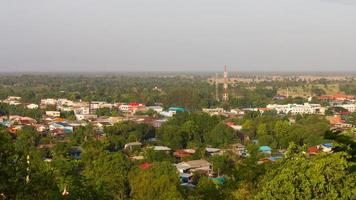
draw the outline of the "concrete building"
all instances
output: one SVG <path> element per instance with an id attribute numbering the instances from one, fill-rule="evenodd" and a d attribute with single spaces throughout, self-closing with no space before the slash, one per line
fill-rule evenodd
<path id="1" fill-rule="evenodd" d="M 350 112 L 356 112 L 356 104 L 341 104 L 343 105 L 339 105 L 336 107 L 341 107 L 349 111 Z"/>
<path id="2" fill-rule="evenodd" d="M 58 111 L 46 111 L 46 115 L 52 117 L 60 117 L 60 112 Z"/>
<path id="3" fill-rule="evenodd" d="M 325 112 L 325 107 L 323 107 L 319 104 L 315 104 L 306 103 L 302 104 L 287 104 L 283 105 L 275 104 L 270 104 L 266 106 L 267 109 L 271 109 L 275 110 L 279 113 L 283 113 L 288 114 L 286 113 L 297 114 L 324 114 Z"/>
<path id="4" fill-rule="evenodd" d="M 213 115 L 220 115 L 224 114 L 225 110 L 222 108 L 203 108 L 202 111 L 203 112 L 207 113 L 212 116 Z"/>
<path id="5" fill-rule="evenodd" d="M 31 109 L 37 109 L 40 107 L 36 104 L 28 104 L 26 107 L 26 108 Z"/>

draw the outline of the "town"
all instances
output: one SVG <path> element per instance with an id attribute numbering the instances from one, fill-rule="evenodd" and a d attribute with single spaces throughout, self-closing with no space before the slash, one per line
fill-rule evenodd
<path id="1" fill-rule="evenodd" d="M 237 172 L 230 171 L 235 162 L 251 162 L 248 167 L 270 165 L 284 159 L 290 150 L 291 143 L 304 146 L 303 154 L 309 157 L 321 154 L 332 154 L 342 141 L 332 140 L 336 137 L 327 137 L 327 134 L 341 134 L 355 139 L 355 113 L 356 109 L 355 96 L 342 94 L 310 96 L 300 103 L 277 103 L 292 99 L 286 94 L 277 94 L 271 98 L 271 104 L 267 104 L 263 107 L 236 107 L 226 106 L 228 101 L 230 83 L 223 82 L 224 88 L 222 106 L 203 107 L 199 110 L 191 110 L 178 104 L 168 105 L 158 102 L 148 105 L 144 102 L 110 102 L 93 99 L 86 101 L 80 99 L 76 100 L 71 100 L 67 98 L 45 98 L 32 102 L 25 100 L 20 96 L 8 96 L 0 101 L 0 124 L 13 139 L 18 140 L 23 136 L 28 140 L 35 140 L 34 146 L 40 153 L 42 162 L 55 166 L 58 161 L 58 149 L 60 149 L 62 159 L 80 161 L 102 148 L 111 153 L 120 152 L 128 161 L 133 169 L 143 172 L 163 163 L 169 163 L 175 168 L 180 187 L 190 188 L 197 192 L 204 177 L 221 188 L 233 179 Z M 63 196 L 75 196 L 78 191 L 73 191 L 73 185 L 65 179 L 60 189 Z M 26 174 L 26 180 L 31 181 L 31 174 Z M 25 159 L 31 163 L 31 156 Z M 152 90 L 159 90 L 156 85 Z M 163 89 L 159 89 L 160 93 L 164 93 Z M 247 169 L 240 169 L 245 173 Z"/>
<path id="2" fill-rule="evenodd" d="M 356 200 L 356 0 L 300 0 L 296 1 L 228 0 L 211 1 L 201 0 L 129 0 L 92 0 L 34 0 L 22 1 L 1 1 L 0 16 L 0 200 L 285 200 Z"/>

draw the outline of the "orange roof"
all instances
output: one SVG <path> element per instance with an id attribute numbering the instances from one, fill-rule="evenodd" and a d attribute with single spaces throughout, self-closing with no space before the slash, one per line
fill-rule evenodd
<path id="1" fill-rule="evenodd" d="M 336 115 L 330 118 L 329 119 L 329 123 L 333 125 L 335 124 L 342 123 L 343 123 L 343 120 L 342 120 L 340 115 Z"/>
<path id="2" fill-rule="evenodd" d="M 263 111 L 271 110 L 268 108 L 258 108 L 258 110 Z"/>
<path id="3" fill-rule="evenodd" d="M 13 134 L 16 134 L 17 129 L 15 128 L 8 128 L 8 131 Z"/>
<path id="4" fill-rule="evenodd" d="M 54 119 L 54 121 L 58 122 L 62 122 L 66 119 L 58 117 Z"/>
<path id="5" fill-rule="evenodd" d="M 180 158 L 187 157 L 192 155 L 193 154 L 189 153 L 183 149 L 179 149 L 177 150 L 173 153 L 174 155 L 175 156 Z"/>

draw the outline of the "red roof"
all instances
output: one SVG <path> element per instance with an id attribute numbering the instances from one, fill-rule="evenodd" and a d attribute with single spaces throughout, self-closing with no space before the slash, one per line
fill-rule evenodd
<path id="1" fill-rule="evenodd" d="M 311 146 L 313 147 L 309 147 L 308 150 L 308 154 L 316 154 L 320 152 L 319 148 L 315 146 Z"/>
<path id="2" fill-rule="evenodd" d="M 129 106 L 136 107 L 144 106 L 146 105 L 142 103 L 132 102 L 128 104 Z"/>
<path id="3" fill-rule="evenodd" d="M 236 124 L 233 122 L 226 122 L 224 123 L 228 126 L 234 126 Z"/>
<path id="4" fill-rule="evenodd" d="M 20 119 L 20 123 L 22 124 L 29 125 L 31 124 L 31 121 L 27 119 Z"/>
<path id="5" fill-rule="evenodd" d="M 151 163 L 146 162 L 139 165 L 139 167 L 140 169 L 145 170 L 150 168 L 153 164 Z"/>
<path id="6" fill-rule="evenodd" d="M 343 112 L 339 112 L 340 115 L 350 115 L 351 113 L 347 111 Z"/>

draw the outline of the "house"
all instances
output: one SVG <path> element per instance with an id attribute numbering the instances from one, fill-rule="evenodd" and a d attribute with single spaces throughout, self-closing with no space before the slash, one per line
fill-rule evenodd
<path id="1" fill-rule="evenodd" d="M 148 106 L 147 108 L 152 110 L 158 113 L 162 112 L 163 111 L 163 107 L 161 106 Z"/>
<path id="2" fill-rule="evenodd" d="M 161 115 L 165 117 L 171 117 L 176 113 L 171 112 L 167 111 L 169 112 L 165 111 L 163 111 L 159 113 Z"/>
<path id="3" fill-rule="evenodd" d="M 317 146 L 311 146 L 313 147 L 309 147 L 307 151 L 308 154 L 311 155 L 315 155 L 321 152 L 320 148 Z"/>
<path id="4" fill-rule="evenodd" d="M 212 181 L 216 184 L 221 185 L 225 183 L 225 178 L 223 177 L 211 177 L 208 179 Z"/>
<path id="5" fill-rule="evenodd" d="M 92 120 L 97 118 L 97 115 L 91 114 L 76 114 L 75 117 L 76 115 L 76 120 L 80 121 L 83 120 Z"/>
<path id="6" fill-rule="evenodd" d="M 181 112 L 185 112 L 186 111 L 185 108 L 181 107 L 170 107 L 169 110 L 169 112 L 171 112 L 175 114 Z"/>
<path id="7" fill-rule="evenodd" d="M 171 117 L 177 113 L 181 112 L 185 112 L 185 109 L 181 107 L 171 107 L 167 110 L 169 111 L 163 111 L 159 113 L 161 115 L 165 117 Z"/>
<path id="8" fill-rule="evenodd" d="M 208 147 L 204 150 L 206 150 L 207 154 L 211 156 L 218 155 L 222 155 L 223 153 L 224 152 L 220 150 L 222 149 L 216 148 L 212 148 Z"/>
<path id="9" fill-rule="evenodd" d="M 216 115 L 220 115 L 224 114 L 225 110 L 222 108 L 204 108 L 203 107 L 202 112 L 207 113 L 211 116 Z"/>
<path id="10" fill-rule="evenodd" d="M 246 113 L 244 111 L 238 108 L 234 108 L 236 109 L 231 109 L 230 112 L 237 115 L 243 115 Z"/>
<path id="11" fill-rule="evenodd" d="M 45 125 L 41 124 L 36 124 L 35 127 L 38 132 L 43 132 L 47 130 L 47 127 Z"/>
<path id="12" fill-rule="evenodd" d="M 114 105 L 103 101 L 91 101 L 90 104 L 90 108 L 94 110 L 102 108 L 110 108 L 110 110 L 113 106 Z"/>
<path id="13" fill-rule="evenodd" d="M 118 123 L 124 120 L 124 117 L 110 117 L 109 116 L 108 121 L 112 124 Z"/>
<path id="14" fill-rule="evenodd" d="M 277 95 L 272 98 L 275 100 L 283 100 L 287 98 L 287 96 L 283 95 Z"/>
<path id="15" fill-rule="evenodd" d="M 339 93 L 334 95 L 328 96 L 320 96 L 319 99 L 322 100 L 332 101 L 332 100 L 336 101 L 340 101 L 353 100 L 354 98 L 354 96 L 348 95 L 344 95 Z"/>
<path id="16" fill-rule="evenodd" d="M 16 106 L 21 104 L 21 102 L 17 100 L 10 99 L 6 99 L 2 101 L 0 101 L 0 102 L 5 103 L 11 105 L 15 105 Z"/>
<path id="17" fill-rule="evenodd" d="M 26 107 L 26 108 L 31 109 L 37 109 L 40 107 L 36 104 L 31 103 L 33 104 L 28 104 Z"/>
<path id="18" fill-rule="evenodd" d="M 154 146 L 154 150 L 157 151 L 166 151 L 167 152 L 172 150 L 168 147 L 164 146 Z"/>
<path id="19" fill-rule="evenodd" d="M 72 101 L 67 99 L 58 99 L 57 102 L 58 105 L 62 107 L 63 106 L 68 107 L 72 107 L 76 104 Z"/>
<path id="20" fill-rule="evenodd" d="M 175 157 L 179 158 L 183 158 L 188 157 L 194 154 L 195 152 L 195 150 L 193 149 L 177 149 L 173 154 Z"/>
<path id="21" fill-rule="evenodd" d="M 241 125 L 237 125 L 233 122 L 227 121 L 229 122 L 225 122 L 226 125 L 232 128 L 236 131 L 241 131 L 242 127 Z"/>
<path id="22" fill-rule="evenodd" d="M 152 167 L 153 164 L 148 162 L 145 162 L 141 164 L 140 163 L 139 168 L 142 170 L 146 170 Z"/>
<path id="23" fill-rule="evenodd" d="M 343 105 L 339 105 L 336 107 L 341 107 L 349 111 L 350 112 L 356 112 L 356 104 L 341 104 Z"/>
<path id="24" fill-rule="evenodd" d="M 60 112 L 58 111 L 47 111 L 44 113 L 48 116 L 53 117 L 60 117 Z"/>
<path id="25" fill-rule="evenodd" d="M 232 144 L 231 147 L 232 152 L 236 154 L 237 155 L 246 157 L 248 154 L 245 146 L 241 144 L 237 143 L 239 144 Z"/>
<path id="26" fill-rule="evenodd" d="M 144 156 L 140 155 L 136 156 L 133 156 L 129 158 L 133 161 L 143 160 L 144 158 Z"/>
<path id="27" fill-rule="evenodd" d="M 328 153 L 332 152 L 333 145 L 330 143 L 324 143 L 326 144 L 321 144 L 320 147 L 322 151 Z"/>
<path id="28" fill-rule="evenodd" d="M 147 110 L 146 105 L 142 103 L 132 102 L 128 104 L 128 111 L 132 113 L 136 113 L 137 111 L 141 111 L 143 112 Z"/>
<path id="29" fill-rule="evenodd" d="M 281 156 L 270 156 L 272 157 L 268 157 L 268 160 L 272 161 L 273 162 L 274 162 L 282 158 Z"/>
<path id="30" fill-rule="evenodd" d="M 129 112 L 130 106 L 127 104 L 122 104 L 119 106 L 119 110 L 125 112 Z"/>
<path id="31" fill-rule="evenodd" d="M 73 147 L 75 148 L 71 148 L 69 152 L 69 155 L 75 159 L 81 159 L 81 152 L 82 152 L 80 148 L 78 147 L 79 148 Z"/>
<path id="32" fill-rule="evenodd" d="M 8 96 L 6 100 L 11 101 L 20 101 L 22 98 L 18 96 Z"/>
<path id="33" fill-rule="evenodd" d="M 49 99 L 41 99 L 41 105 L 47 106 L 50 105 L 56 105 L 57 104 L 57 100 L 55 99 L 47 98 Z"/>
<path id="34" fill-rule="evenodd" d="M 295 115 L 298 114 L 324 114 L 325 112 L 325 107 L 323 107 L 319 104 L 315 104 L 306 103 L 302 104 L 287 104 L 283 105 L 275 104 L 268 104 L 266 107 L 266 108 L 275 110 L 279 113 L 283 113 L 286 114 L 290 113 Z"/>
<path id="35" fill-rule="evenodd" d="M 200 159 L 202 160 L 194 160 L 183 162 L 181 162 L 175 165 L 179 173 L 186 173 L 191 174 L 196 171 L 202 171 L 207 173 L 208 174 L 210 173 L 211 169 L 211 165 L 208 161 L 204 160 Z"/>
<path id="36" fill-rule="evenodd" d="M 125 144 L 124 149 L 128 149 L 131 150 L 136 147 L 141 147 L 142 145 L 142 143 L 140 142 L 132 142 Z"/>
<path id="37" fill-rule="evenodd" d="M 260 152 L 266 154 L 271 154 L 272 148 L 268 146 L 260 146 L 259 149 Z"/>
<path id="38" fill-rule="evenodd" d="M 181 173 L 179 174 L 180 182 L 184 184 L 185 184 L 193 182 L 193 174 L 191 173 Z"/>

